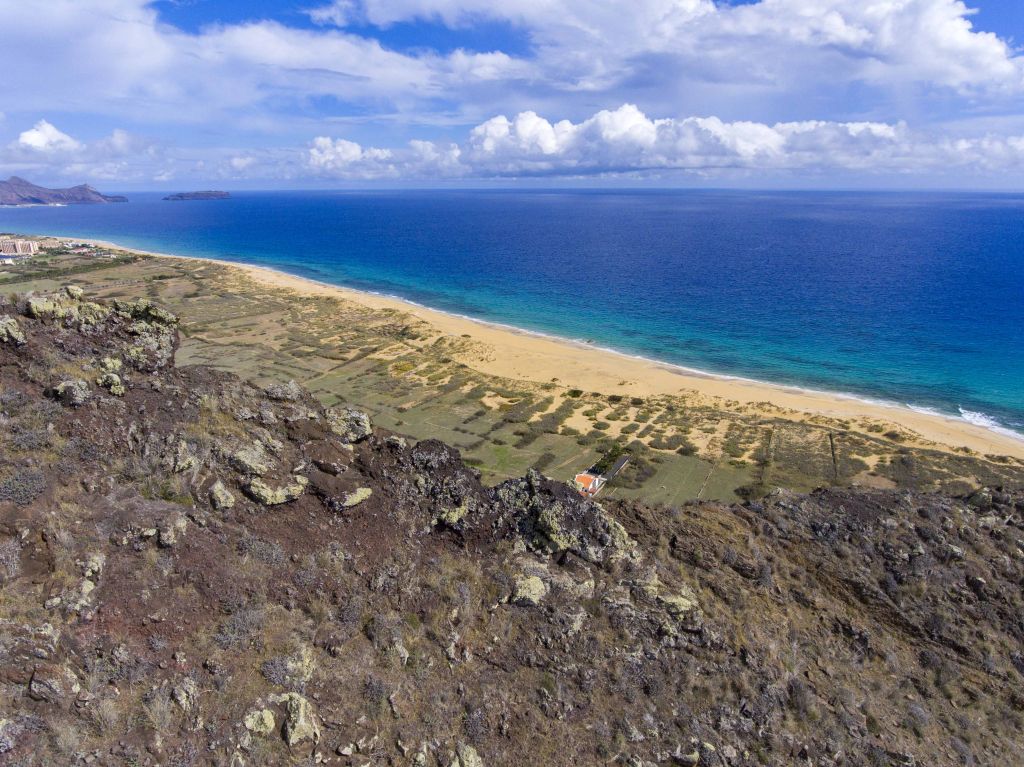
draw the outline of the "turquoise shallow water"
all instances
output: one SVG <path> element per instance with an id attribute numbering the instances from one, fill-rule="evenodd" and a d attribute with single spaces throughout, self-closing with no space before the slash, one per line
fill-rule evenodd
<path id="1" fill-rule="evenodd" d="M 481 191 L 239 193 L 225 202 L 163 202 L 158 194 L 129 194 L 129 204 L 0 210 L 0 229 L 109 239 L 140 248 L 266 265 L 321 280 L 395 295 L 444 310 L 570 338 L 710 372 L 833 391 L 934 410 L 992 427 L 1024 431 L 1024 195 L 852 193 Z"/>

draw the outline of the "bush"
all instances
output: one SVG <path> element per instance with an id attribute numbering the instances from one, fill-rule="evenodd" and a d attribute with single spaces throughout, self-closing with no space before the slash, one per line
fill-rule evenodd
<path id="1" fill-rule="evenodd" d="M 556 460 L 556 454 L 549 452 L 544 452 L 534 464 L 534 468 L 538 471 L 543 472 Z"/>
<path id="2" fill-rule="evenodd" d="M 24 506 L 29 504 L 46 490 L 46 482 L 42 473 L 36 469 L 17 472 L 6 479 L 0 482 L 0 502 L 11 501 L 20 506 Z"/>
<path id="3" fill-rule="evenodd" d="M 371 715 L 375 717 L 380 715 L 384 712 L 384 707 L 391 693 L 387 684 L 382 680 L 374 676 L 368 676 L 364 683 L 362 694 L 370 709 Z"/>
<path id="4" fill-rule="evenodd" d="M 222 623 L 214 637 L 214 641 L 222 648 L 227 649 L 249 643 L 252 639 L 264 626 L 265 618 L 263 610 L 256 608 L 247 607 L 239 610 L 229 616 L 227 620 Z"/>

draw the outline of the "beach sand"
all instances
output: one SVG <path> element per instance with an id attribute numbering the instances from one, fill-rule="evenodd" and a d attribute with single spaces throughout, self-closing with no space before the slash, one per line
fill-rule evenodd
<path id="1" fill-rule="evenodd" d="M 259 283 L 308 295 L 330 296 L 372 308 L 397 310 L 427 322 L 440 334 L 457 337 L 468 336 L 477 342 L 473 348 L 488 351 L 455 358 L 480 373 L 541 384 L 553 382 L 570 389 L 638 397 L 658 395 L 696 395 L 766 415 L 812 419 L 820 416 L 852 422 L 851 428 L 858 428 L 858 422 L 881 422 L 915 433 L 921 442 L 945 450 L 966 448 L 984 455 L 1003 455 L 1024 459 L 1024 441 L 956 418 L 914 411 L 906 407 L 870 402 L 837 394 L 702 373 L 591 346 L 438 311 L 395 298 L 322 283 L 264 267 L 211 259 L 143 251 L 100 240 L 82 240 L 99 246 L 156 257 L 205 261 L 240 270 Z"/>

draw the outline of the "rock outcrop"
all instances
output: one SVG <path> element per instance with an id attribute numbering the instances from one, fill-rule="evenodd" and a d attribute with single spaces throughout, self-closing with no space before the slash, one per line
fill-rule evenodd
<path id="1" fill-rule="evenodd" d="M 1024 492 L 1019 488 L 976 488 L 962 497 L 828 487 L 806 496 L 777 491 L 760 502 L 653 508 L 637 501 L 596 503 L 537 471 L 488 488 L 452 447 L 434 439 L 411 444 L 376 427 L 356 408 L 328 411 L 300 386 L 261 387 L 207 368 L 175 365 L 176 319 L 148 302 L 95 303 L 74 289 L 0 302 L 0 465 L 0 764 L 222 765 L 383 764 L 453 767 L 600 764 L 741 767 L 790 764 L 837 766 L 1012 764 L 1023 748 Z"/>

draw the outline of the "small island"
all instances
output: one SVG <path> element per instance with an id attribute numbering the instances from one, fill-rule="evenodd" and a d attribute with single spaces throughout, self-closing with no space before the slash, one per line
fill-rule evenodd
<path id="1" fill-rule="evenodd" d="M 220 200 L 230 198 L 230 193 L 223 191 L 197 191 L 195 192 L 187 192 L 171 194 L 162 199 L 166 201 L 181 201 L 204 200 Z"/>

